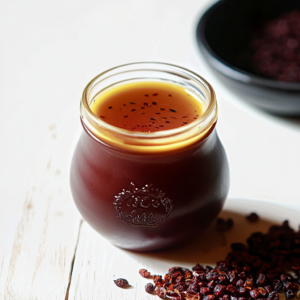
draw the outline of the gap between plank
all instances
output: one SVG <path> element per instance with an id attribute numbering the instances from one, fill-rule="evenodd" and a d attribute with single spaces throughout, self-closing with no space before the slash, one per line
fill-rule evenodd
<path id="1" fill-rule="evenodd" d="M 81 230 L 83 222 L 84 222 L 82 218 L 79 225 L 79 227 L 78 234 L 76 243 L 74 251 L 73 259 L 72 259 L 70 271 L 69 275 L 69 279 L 68 286 L 66 292 L 65 300 L 68 300 L 69 298 L 69 292 L 71 284 L 72 276 L 74 265 L 77 249 L 79 243 L 80 235 Z"/>

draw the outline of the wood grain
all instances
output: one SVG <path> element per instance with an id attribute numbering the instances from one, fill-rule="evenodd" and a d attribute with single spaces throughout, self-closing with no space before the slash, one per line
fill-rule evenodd
<path id="1" fill-rule="evenodd" d="M 51 125 L 48 133 L 47 146 L 43 154 L 36 160 L 31 177 L 26 180 L 29 188 L 25 193 L 22 189 L 17 193 L 18 197 L 6 202 L 5 213 L 0 216 L 0 234 L 2 242 L 0 246 L 0 299 L 8 300 L 13 299 L 64 299 L 67 291 L 74 253 L 78 240 L 78 235 L 81 222 L 81 218 L 74 205 L 69 188 L 69 159 L 70 147 L 72 143 L 72 137 L 67 137 L 68 126 L 58 131 Z M 64 139 L 70 144 L 67 148 L 58 139 Z M 54 133 L 56 138 L 52 139 Z"/>
<path id="2" fill-rule="evenodd" d="M 178 248 L 150 253 L 141 253 L 125 250 L 115 247 L 92 229 L 88 224 L 84 223 L 81 229 L 80 236 L 75 258 L 69 295 L 69 299 L 76 300 L 94 300 L 98 299 L 105 300 L 123 299 L 130 300 L 144 300 L 157 299 L 145 292 L 145 285 L 153 280 L 142 278 L 139 274 L 140 268 L 146 268 L 152 275 L 156 274 L 165 275 L 170 267 L 179 266 L 191 268 L 197 263 L 204 265 L 213 265 L 218 261 L 225 259 L 226 255 L 230 250 L 230 244 L 234 242 L 246 242 L 246 238 L 252 233 L 258 231 L 266 232 L 272 224 L 281 222 L 288 216 L 293 227 L 297 229 L 300 207 L 293 209 L 278 205 L 274 205 L 270 211 L 271 202 L 264 202 L 235 199 L 227 200 L 226 208 L 221 215 L 225 218 L 231 217 L 236 223 L 230 232 L 222 233 L 217 233 L 213 224 L 204 235 L 200 237 L 195 232 L 195 239 Z M 245 215 L 252 211 L 255 205 L 255 211 L 260 215 L 261 220 L 254 224 L 247 221 Z M 118 288 L 112 280 L 122 278 L 127 279 L 131 287 L 127 289 Z"/>

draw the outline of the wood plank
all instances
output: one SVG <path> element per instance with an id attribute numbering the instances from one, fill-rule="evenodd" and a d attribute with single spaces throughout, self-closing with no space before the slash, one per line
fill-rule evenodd
<path id="1" fill-rule="evenodd" d="M 298 224 L 299 209 L 291 209 L 278 206 L 272 206 L 272 210 L 270 211 L 271 202 L 259 202 L 236 199 L 232 199 L 227 202 L 226 209 L 221 215 L 226 218 L 232 217 L 236 224 L 231 231 L 224 234 L 217 233 L 214 226 L 209 229 L 202 238 L 198 238 L 180 248 L 150 253 L 139 253 L 123 250 L 112 245 L 105 239 L 97 233 L 87 224 L 83 223 L 81 231 L 75 259 L 69 296 L 69 299 L 76 300 L 97 300 L 95 299 L 108 300 L 120 299 L 129 300 L 141 300 L 154 299 L 152 295 L 147 294 L 144 289 L 146 283 L 151 282 L 153 280 L 143 278 L 138 274 L 139 269 L 145 268 L 153 274 L 166 274 L 169 268 L 175 266 L 181 266 L 191 268 L 197 263 L 205 265 L 214 265 L 214 263 L 225 258 L 230 249 L 231 242 L 245 242 L 246 238 L 253 232 L 258 231 L 267 231 L 271 224 L 281 222 L 286 218 L 290 218 L 292 226 L 296 228 Z M 255 204 L 255 211 L 261 215 L 262 220 L 254 224 L 250 223 L 245 219 L 245 215 L 252 211 Z M 119 278 L 126 278 L 129 282 L 131 286 L 128 290 L 119 288 L 114 284 L 113 280 Z"/>
<path id="2" fill-rule="evenodd" d="M 48 146 L 33 167 L 32 177 L 27 179 L 28 191 L 20 190 L 17 194 L 21 198 L 11 199 L 1 206 L 3 212 L 0 219 L 0 234 L 2 242 L 0 246 L 0 299 L 8 300 L 13 299 L 64 299 L 68 288 L 71 268 L 78 237 L 79 228 L 81 223 L 81 218 L 73 202 L 69 187 L 69 170 L 70 152 L 74 137 L 69 134 L 73 121 L 68 126 L 62 127 L 58 131 L 53 124 L 49 126 L 48 135 Z"/>

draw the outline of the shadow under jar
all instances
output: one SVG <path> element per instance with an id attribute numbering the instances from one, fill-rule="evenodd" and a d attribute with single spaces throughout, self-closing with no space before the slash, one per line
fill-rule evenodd
<path id="1" fill-rule="evenodd" d="M 84 219 L 98 232 L 115 245 L 126 249 L 142 251 L 151 251 L 169 247 L 200 235 L 216 218 L 222 208 L 229 189 L 229 171 L 226 155 L 215 130 L 217 119 L 217 104 L 214 90 L 203 78 L 188 70 L 172 65 L 160 63 L 135 63 L 114 68 L 102 73 L 91 81 L 84 90 L 81 102 L 81 122 L 84 129 L 76 147 L 71 166 L 71 190 L 76 204 Z M 145 132 L 129 130 L 111 125 L 95 114 L 92 108 L 93 102 L 103 94 L 127 84 L 146 85 L 150 83 L 175 85 L 197 100 L 203 108 L 203 113 L 193 121 L 173 129 Z"/>

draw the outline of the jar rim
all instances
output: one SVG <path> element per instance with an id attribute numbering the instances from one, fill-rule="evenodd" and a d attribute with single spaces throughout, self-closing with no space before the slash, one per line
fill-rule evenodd
<path id="1" fill-rule="evenodd" d="M 136 150 L 157 149 L 163 150 L 162 147 L 168 148 L 173 145 L 183 141 L 192 140 L 203 135 L 203 133 L 208 132 L 217 119 L 217 104 L 215 92 L 211 85 L 202 77 L 196 73 L 185 68 L 171 64 L 158 62 L 135 62 L 121 65 L 111 68 L 101 73 L 92 79 L 86 86 L 83 92 L 80 105 L 80 113 L 82 121 L 88 130 L 95 137 L 111 145 L 123 144 L 123 148 L 130 148 L 130 146 L 135 146 Z M 91 94 L 99 84 L 112 79 L 118 75 L 122 74 L 131 75 L 137 71 L 144 72 L 149 72 L 154 71 L 173 75 L 183 80 L 189 80 L 204 92 L 208 98 L 208 104 L 203 114 L 196 120 L 184 126 L 172 129 L 164 130 L 153 132 L 146 132 L 132 131 L 114 126 L 99 118 L 91 109 L 90 104 L 92 99 Z M 152 81 L 149 77 L 148 81 Z"/>

